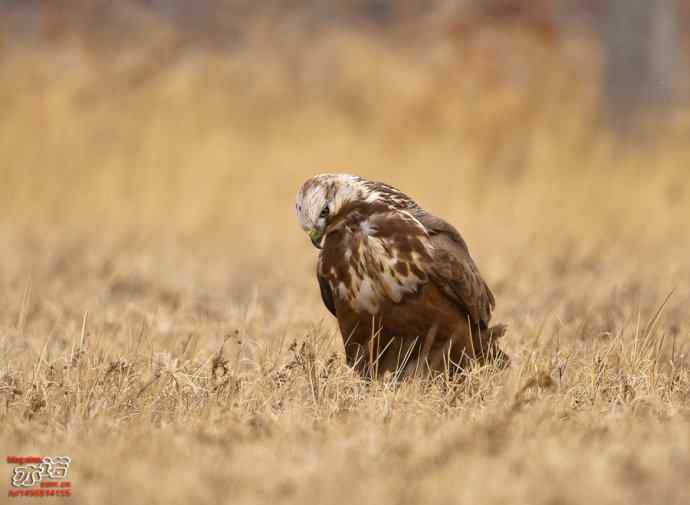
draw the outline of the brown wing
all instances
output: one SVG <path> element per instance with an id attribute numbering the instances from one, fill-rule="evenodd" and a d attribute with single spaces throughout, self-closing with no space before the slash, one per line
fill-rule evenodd
<path id="1" fill-rule="evenodd" d="M 444 220 L 419 209 L 414 215 L 428 231 L 433 249 L 432 277 L 447 295 L 467 312 L 473 322 L 478 324 L 483 328 L 487 328 L 495 305 L 494 296 L 482 278 L 476 265 L 470 255 L 467 245 L 457 230 Z"/>
<path id="2" fill-rule="evenodd" d="M 319 267 L 317 267 L 317 278 L 323 303 L 332 314 L 337 317 L 335 305 L 332 291 L 328 282 L 326 278 L 321 275 L 320 271 L 320 267 L 321 259 L 319 259 Z"/>

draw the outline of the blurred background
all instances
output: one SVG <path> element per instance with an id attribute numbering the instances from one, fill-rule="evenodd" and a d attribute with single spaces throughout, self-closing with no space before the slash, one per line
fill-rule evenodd
<path id="1" fill-rule="evenodd" d="M 396 185 L 460 227 L 490 280 L 500 287 L 519 284 L 508 274 L 533 264 L 556 274 L 571 273 L 574 263 L 597 269 L 606 254 L 668 265 L 671 258 L 681 262 L 690 238 L 687 228 L 689 147 L 688 78 L 690 0 L 352 0 L 348 1 L 144 0 L 0 0 L 0 227 L 6 276 L 22 285 L 20 271 L 31 271 L 34 279 L 61 275 L 71 267 L 89 278 L 138 271 L 153 284 L 195 285 L 208 293 L 214 285 L 245 299 L 259 278 L 271 277 L 273 293 L 281 286 L 311 286 L 314 255 L 293 216 L 293 198 L 303 179 L 322 171 L 348 171 Z M 283 258 L 295 258 L 286 271 Z"/>

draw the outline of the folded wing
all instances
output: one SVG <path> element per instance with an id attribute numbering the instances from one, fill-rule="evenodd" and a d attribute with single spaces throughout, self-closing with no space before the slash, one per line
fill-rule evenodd
<path id="1" fill-rule="evenodd" d="M 470 255 L 467 245 L 457 230 L 447 222 L 420 209 L 415 213 L 415 217 L 422 223 L 429 233 L 431 243 L 433 247 L 431 256 L 433 260 L 431 264 L 427 266 L 430 272 L 430 277 L 444 292 L 448 296 L 467 312 L 472 322 L 483 328 L 487 328 L 495 305 L 495 300 L 491 291 L 481 276 L 476 265 Z"/>

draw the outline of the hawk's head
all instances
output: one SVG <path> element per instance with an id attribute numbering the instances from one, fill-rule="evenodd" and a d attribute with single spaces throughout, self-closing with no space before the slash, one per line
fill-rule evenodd
<path id="1" fill-rule="evenodd" d="M 322 248 L 327 226 L 332 218 L 336 216 L 345 203 L 351 202 L 360 199 L 366 199 L 372 192 L 367 186 L 362 178 L 348 174 L 332 174 L 328 173 L 314 176 L 306 181 L 298 192 L 296 200 L 296 210 L 301 227 L 306 231 L 315 247 Z"/>
<path id="2" fill-rule="evenodd" d="M 395 188 L 386 184 L 367 180 L 360 177 L 348 174 L 333 174 L 327 173 L 314 176 L 305 182 L 298 193 L 296 201 L 296 210 L 301 226 L 308 234 L 313 244 L 318 248 L 322 248 L 328 226 L 339 214 L 347 204 L 365 203 L 374 206 L 383 206 L 390 209 L 410 210 L 418 208 L 416 203 L 404 194 Z"/>
<path id="3" fill-rule="evenodd" d="M 345 174 L 320 174 L 313 177 L 304 183 L 297 194 L 296 206 L 298 219 L 302 229 L 306 231 L 315 247 L 321 249 L 328 225 L 346 203 L 369 197 L 373 193 L 367 186 L 365 180 L 355 175 Z"/>

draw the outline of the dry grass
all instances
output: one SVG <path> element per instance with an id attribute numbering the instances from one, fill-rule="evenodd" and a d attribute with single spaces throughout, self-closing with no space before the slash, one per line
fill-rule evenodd
<path id="1" fill-rule="evenodd" d="M 684 504 L 690 502 L 690 369 L 688 361 L 690 292 L 688 146 L 669 135 L 660 148 L 622 154 L 594 126 L 596 62 L 581 41 L 549 51 L 527 37 L 497 32 L 480 35 L 470 43 L 438 42 L 417 53 L 345 34 L 321 42 L 303 59 L 287 42 L 280 56 L 301 65 L 289 65 L 261 46 L 230 57 L 190 54 L 180 63 L 161 69 L 143 52 L 95 53 L 76 46 L 56 52 L 14 50 L 3 55 L 0 127 L 0 445 L 7 455 L 66 454 L 73 458 L 74 503 L 367 503 Z M 320 302 L 313 274 L 315 253 L 295 222 L 292 199 L 302 179 L 323 170 L 348 170 L 395 184 L 461 228 L 499 302 L 495 319 L 511 326 L 504 345 L 514 359 L 507 372 L 476 368 L 454 383 L 363 383 L 344 366 L 336 326 Z"/>

